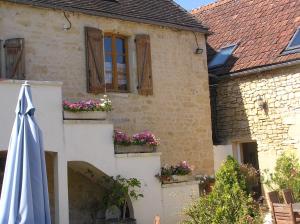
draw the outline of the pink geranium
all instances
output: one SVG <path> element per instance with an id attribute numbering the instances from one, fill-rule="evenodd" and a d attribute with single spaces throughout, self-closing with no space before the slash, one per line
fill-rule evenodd
<path id="1" fill-rule="evenodd" d="M 155 136 L 154 134 L 148 131 L 144 131 L 140 133 L 135 134 L 131 137 L 130 137 L 125 133 L 119 130 L 115 130 L 114 133 L 114 143 L 117 145 L 132 145 L 130 144 L 137 145 L 142 145 L 157 146 L 159 145 L 159 141 Z"/>
<path id="2" fill-rule="evenodd" d="M 131 138 L 125 133 L 119 130 L 114 130 L 114 143 L 117 145 L 130 145 L 131 143 Z"/>
<path id="3" fill-rule="evenodd" d="M 99 100 L 83 100 L 75 102 L 71 102 L 66 100 L 63 101 L 63 106 L 64 110 L 73 112 L 92 111 L 111 111 L 112 109 L 111 101 L 106 97 L 108 96 L 104 96 L 104 98 Z"/>
<path id="4" fill-rule="evenodd" d="M 132 140 L 133 144 L 138 145 L 142 145 L 146 144 L 152 146 L 157 146 L 159 145 L 159 141 L 155 136 L 154 134 L 149 131 L 144 131 L 140 133 L 138 133 L 133 135 Z"/>

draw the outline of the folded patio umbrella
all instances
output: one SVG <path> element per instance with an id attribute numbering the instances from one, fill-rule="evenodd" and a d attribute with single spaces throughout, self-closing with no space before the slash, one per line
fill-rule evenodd
<path id="1" fill-rule="evenodd" d="M 41 136 L 41 132 L 35 120 L 34 115 L 35 109 L 32 103 L 31 89 L 27 82 L 22 87 L 19 96 L 16 109 L 16 116 L 9 145 L 1 195 L 0 204 L 0 224 L 51 224 L 50 215 L 46 170 L 45 165 L 45 156 Z"/>

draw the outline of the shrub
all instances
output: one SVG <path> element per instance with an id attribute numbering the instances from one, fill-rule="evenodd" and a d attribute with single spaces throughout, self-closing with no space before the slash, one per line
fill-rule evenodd
<path id="1" fill-rule="evenodd" d="M 292 189 L 295 197 L 296 201 L 300 200 L 300 165 L 299 160 L 296 155 L 292 152 L 285 152 L 277 159 L 274 171 L 273 173 L 270 173 L 269 170 L 265 170 L 263 179 L 263 183 L 266 184 L 269 189 L 274 190 Z"/>
<path id="2" fill-rule="evenodd" d="M 107 191 L 105 196 L 103 200 L 107 207 L 114 205 L 118 206 L 123 208 L 123 220 L 125 220 L 126 209 L 128 201 L 128 197 L 133 200 L 136 200 L 144 196 L 142 195 L 144 194 L 139 193 L 139 191 L 141 187 L 141 183 L 138 179 L 134 178 L 130 178 L 128 179 L 119 175 L 115 177 L 104 177 L 105 185 L 107 187 Z"/>
<path id="3" fill-rule="evenodd" d="M 241 164 L 240 167 L 241 172 L 245 177 L 246 182 L 247 192 L 253 196 L 254 196 L 255 192 L 254 193 L 253 188 L 259 184 L 260 176 L 260 172 L 250 164 Z"/>
<path id="4" fill-rule="evenodd" d="M 216 174 L 216 181 L 212 192 L 208 195 L 201 197 L 191 206 L 185 212 L 188 217 L 189 218 L 183 222 L 186 224 L 228 224 L 226 223 L 235 224 L 248 224 L 261 223 L 259 207 L 253 200 L 251 196 L 247 193 L 246 180 L 240 169 L 238 162 L 229 156 L 227 160 Z"/>

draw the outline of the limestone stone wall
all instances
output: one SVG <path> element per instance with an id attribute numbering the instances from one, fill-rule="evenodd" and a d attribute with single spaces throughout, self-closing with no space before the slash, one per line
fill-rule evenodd
<path id="1" fill-rule="evenodd" d="M 260 168 L 272 168 L 275 163 L 276 158 L 282 151 L 290 149 L 297 149 L 299 144 L 299 137 L 294 133 L 300 129 L 295 128 L 297 117 L 299 117 L 300 99 L 300 65 L 288 67 L 243 77 L 227 79 L 220 82 L 217 88 L 217 124 L 218 136 L 222 144 L 230 144 L 233 142 L 239 142 L 256 141 L 258 145 Z"/>
<path id="2" fill-rule="evenodd" d="M 108 94 L 112 100 L 114 109 L 110 116 L 110 120 L 114 123 L 116 128 L 120 128 L 131 134 L 139 131 L 148 130 L 152 131 L 160 138 L 161 142 L 159 149 L 162 153 L 162 163 L 174 164 L 181 160 L 186 160 L 195 165 L 196 172 L 207 173 L 213 173 L 213 159 L 208 79 L 206 60 L 206 54 L 200 55 L 193 54 L 196 48 L 195 38 L 192 32 L 182 31 L 151 25 L 130 22 L 75 13 L 68 13 L 73 28 L 68 31 L 63 31 L 63 25 L 67 23 L 62 11 L 57 10 L 37 8 L 18 4 L 14 4 L 0 1 L 0 39 L 4 40 L 9 38 L 18 37 L 25 38 L 26 75 L 29 80 L 55 80 L 64 81 L 63 90 L 64 98 L 96 98 L 101 97 L 87 94 L 86 87 L 84 25 L 99 28 L 106 32 L 120 33 L 129 36 L 130 91 L 127 95 L 115 93 Z M 148 97 L 137 95 L 136 59 L 134 38 L 136 34 L 149 34 L 151 39 L 151 46 L 154 94 Z M 203 34 L 197 33 L 198 41 L 205 53 L 205 39 Z"/>

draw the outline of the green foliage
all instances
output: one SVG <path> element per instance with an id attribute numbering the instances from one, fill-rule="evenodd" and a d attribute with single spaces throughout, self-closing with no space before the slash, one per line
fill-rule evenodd
<path id="1" fill-rule="evenodd" d="M 114 205 L 121 207 L 123 207 L 123 219 L 125 219 L 125 214 L 127 203 L 128 197 L 131 199 L 136 200 L 144 195 L 139 193 L 139 189 L 141 188 L 141 183 L 138 179 L 134 178 L 129 178 L 129 179 L 122 177 L 119 175 L 115 177 L 104 177 L 106 188 L 107 186 L 107 191 L 105 197 L 104 196 L 104 201 L 107 207 Z"/>
<path id="2" fill-rule="evenodd" d="M 184 224 L 208 224 L 206 223 L 215 224 L 252 224 L 261 223 L 260 216 L 259 207 L 247 193 L 246 181 L 245 177 L 241 172 L 239 164 L 232 157 L 228 157 L 227 161 L 222 166 L 216 175 L 216 180 L 214 188 L 210 194 L 202 197 L 191 206 L 185 212 L 188 217 L 188 219 L 184 221 Z"/>
<path id="3" fill-rule="evenodd" d="M 241 164 L 240 166 L 240 170 L 243 175 L 245 176 L 247 191 L 248 194 L 254 195 L 256 193 L 254 192 L 253 191 L 253 187 L 257 186 L 259 184 L 260 176 L 259 170 L 255 169 L 251 164 Z"/>
<path id="4" fill-rule="evenodd" d="M 285 152 L 277 159 L 275 168 L 273 173 L 270 173 L 268 169 L 264 171 L 263 182 L 269 189 L 274 190 L 292 189 L 295 197 L 296 201 L 300 200 L 300 165 L 299 160 L 296 155 L 292 152 Z"/>

